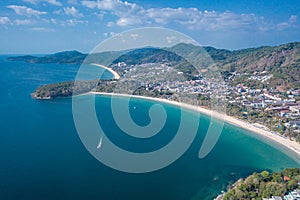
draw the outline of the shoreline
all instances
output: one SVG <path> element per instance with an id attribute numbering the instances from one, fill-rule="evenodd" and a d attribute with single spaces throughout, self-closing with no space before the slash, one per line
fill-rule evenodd
<path id="1" fill-rule="evenodd" d="M 91 63 L 91 65 L 92 65 L 103 68 L 106 70 L 107 70 L 111 73 L 113 74 L 115 80 L 116 78 L 117 80 L 120 79 L 120 75 L 116 72 L 110 68 L 107 67 L 103 65 L 94 63 Z"/>
<path id="2" fill-rule="evenodd" d="M 139 96 L 135 95 L 121 94 L 114 93 L 94 92 L 89 92 L 84 94 L 104 95 L 113 96 L 127 97 L 131 97 L 154 101 L 161 102 L 177 106 L 180 106 L 187 109 L 205 114 L 211 117 L 213 117 L 224 121 L 235 126 L 240 127 L 253 133 L 263 137 L 277 143 L 278 144 L 286 148 L 294 153 L 300 158 L 300 144 L 295 141 L 293 141 L 289 139 L 279 135 L 255 126 L 254 125 L 235 118 L 231 116 L 229 116 L 225 114 L 221 114 L 211 110 L 197 106 L 187 104 L 178 102 L 172 101 L 165 99 L 150 97 Z"/>

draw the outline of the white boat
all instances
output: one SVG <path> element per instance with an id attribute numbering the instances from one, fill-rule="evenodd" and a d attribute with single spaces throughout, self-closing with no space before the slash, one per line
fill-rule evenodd
<path id="1" fill-rule="evenodd" d="M 99 143 L 97 147 L 97 149 L 101 148 L 102 144 L 102 142 L 103 136 L 101 136 Z"/>

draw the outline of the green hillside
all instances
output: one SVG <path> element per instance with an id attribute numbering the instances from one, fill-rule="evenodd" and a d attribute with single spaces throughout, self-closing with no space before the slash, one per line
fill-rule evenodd
<path id="1" fill-rule="evenodd" d="M 277 172 L 269 173 L 268 171 L 264 171 L 260 173 L 254 173 L 246 178 L 238 180 L 234 185 L 224 196 L 223 200 L 239 200 L 237 199 L 253 200 L 251 199 L 261 200 L 264 198 L 269 198 L 272 196 L 278 196 L 283 197 L 286 193 L 291 191 L 295 189 L 300 189 L 300 168 L 295 168 L 293 169 L 286 169 L 281 172 Z"/>
<path id="2" fill-rule="evenodd" d="M 295 42 L 272 47 L 269 46 L 231 51 L 223 49 L 218 49 L 211 47 L 201 47 L 190 44 L 181 43 L 169 48 L 162 49 L 152 48 L 145 48 L 124 52 L 106 52 L 87 55 L 76 51 L 67 51 L 41 57 L 27 56 L 10 57 L 9 60 L 30 62 L 33 63 L 66 63 L 79 64 L 84 61 L 88 63 L 98 63 L 106 65 L 115 64 L 119 62 L 124 62 L 130 65 L 148 63 L 169 62 L 175 65 L 178 70 L 183 71 L 190 79 L 196 74 L 195 69 L 206 69 L 216 63 L 224 79 L 227 80 L 231 75 L 236 77 L 229 83 L 234 85 L 242 83 L 244 85 L 258 88 L 261 87 L 275 88 L 283 92 L 291 88 L 300 88 L 300 42 Z M 263 85 L 259 82 L 246 80 L 253 75 L 260 75 L 267 74 L 272 76 L 268 82 Z"/>

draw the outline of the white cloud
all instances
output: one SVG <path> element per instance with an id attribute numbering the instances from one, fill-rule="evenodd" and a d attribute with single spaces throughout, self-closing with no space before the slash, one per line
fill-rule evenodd
<path id="1" fill-rule="evenodd" d="M 104 10 L 112 10 L 118 7 L 121 7 L 117 5 L 123 4 L 123 2 L 119 0 L 109 0 L 93 1 L 85 0 L 81 2 L 82 4 L 83 5 L 89 8 L 96 8 Z"/>
<path id="2" fill-rule="evenodd" d="M 38 0 L 22 0 L 23 2 L 27 2 L 32 4 L 36 4 L 40 1 Z"/>
<path id="3" fill-rule="evenodd" d="M 208 11 L 201 11 L 196 8 L 175 8 L 177 9 L 169 8 L 163 8 L 161 9 L 153 8 L 151 9 L 145 10 L 146 15 L 148 20 L 152 20 L 158 24 L 162 24 L 177 23 L 185 26 L 191 29 L 206 30 L 218 30 L 242 28 L 246 28 L 250 26 L 253 27 L 253 25 L 260 26 L 261 21 L 253 14 L 238 14 L 228 11 L 224 12 Z"/>
<path id="4" fill-rule="evenodd" d="M 136 40 L 140 38 L 141 36 L 138 34 L 132 34 L 130 35 L 133 40 Z"/>
<path id="5" fill-rule="evenodd" d="M 40 27 L 36 27 L 29 29 L 31 30 L 41 32 L 54 32 L 55 30 L 50 28 Z"/>
<path id="6" fill-rule="evenodd" d="M 81 2 L 83 6 L 86 6 L 87 8 L 94 9 L 96 8 L 103 12 L 104 11 L 106 11 L 110 13 L 119 17 L 115 22 L 109 22 L 107 25 L 110 27 L 114 25 L 115 24 L 119 26 L 137 25 L 148 24 L 146 19 L 144 15 L 145 13 L 145 9 L 138 5 L 134 3 L 130 3 L 126 1 L 116 0 L 107 0 L 93 1 L 85 0 Z"/>
<path id="7" fill-rule="evenodd" d="M 122 17 L 120 18 L 116 21 L 116 23 L 117 25 L 122 26 L 134 25 L 138 25 L 142 24 L 142 21 L 138 19 L 130 17 Z"/>
<path id="8" fill-rule="evenodd" d="M 175 8 L 177 9 L 169 8 L 160 8 L 162 9 L 157 8 L 153 8 L 151 9 L 145 10 L 145 11 L 147 18 L 154 20 L 156 23 L 165 24 L 171 22 L 192 22 L 199 21 L 201 16 L 199 14 L 201 13 L 198 9 L 194 8 Z"/>
<path id="9" fill-rule="evenodd" d="M 17 19 L 15 21 L 14 19 L 14 24 L 17 25 L 29 25 L 33 23 L 31 20 L 27 19 L 23 20 Z"/>
<path id="10" fill-rule="evenodd" d="M 92 15 L 97 16 L 98 19 L 102 20 L 104 17 L 105 13 L 103 12 L 93 12 Z"/>
<path id="11" fill-rule="evenodd" d="M 51 18 L 50 21 L 51 23 L 56 24 L 57 24 L 57 20 L 53 18 Z"/>
<path id="12" fill-rule="evenodd" d="M 77 0 L 68 0 L 68 4 L 74 5 L 78 5 L 79 4 Z"/>
<path id="13" fill-rule="evenodd" d="M 57 6 L 62 6 L 62 3 L 56 0 L 22 0 L 23 2 L 27 2 L 33 4 L 38 4 L 40 2 L 44 2 Z"/>
<path id="14" fill-rule="evenodd" d="M 81 1 L 82 5 L 92 9 L 97 7 L 97 2 L 93 1 L 82 1 L 82 3 Z"/>
<path id="15" fill-rule="evenodd" d="M 115 25 L 121 26 L 144 25 L 154 24 L 155 25 L 165 25 L 173 23 L 179 24 L 190 29 L 213 31 L 224 30 L 255 30 L 262 31 L 288 26 L 298 20 L 296 15 L 292 15 L 289 20 L 277 25 L 271 22 L 267 22 L 264 18 L 251 13 L 240 14 L 229 11 L 222 12 L 212 11 L 202 11 L 196 8 L 153 8 L 147 9 L 134 3 L 130 3 L 126 1 L 118 0 L 99 0 L 95 1 L 85 0 L 81 2 L 83 6 L 92 9 L 97 9 L 101 12 L 105 11 L 110 14 L 117 16 L 116 20 L 107 24 L 109 27 Z"/>
<path id="16" fill-rule="evenodd" d="M 7 17 L 0 17 L 0 24 L 4 24 L 17 25 L 29 25 L 35 23 L 32 20 L 28 19 L 19 19 L 11 20 Z"/>
<path id="17" fill-rule="evenodd" d="M 113 32 L 108 33 L 107 32 L 103 33 L 103 36 L 106 37 L 111 37 L 117 35 L 115 34 L 117 33 Z"/>
<path id="18" fill-rule="evenodd" d="M 0 24 L 9 24 L 11 22 L 9 18 L 7 17 L 0 17 Z"/>
<path id="19" fill-rule="evenodd" d="M 235 27 L 244 25 L 248 23 L 247 20 L 252 20 L 253 16 L 249 15 L 241 15 L 229 12 L 220 13 L 213 11 L 200 11 L 196 8 L 154 8 L 146 9 L 134 3 L 130 3 L 126 1 L 116 0 L 103 0 L 99 1 L 82 1 L 82 5 L 92 9 L 96 8 L 107 11 L 119 17 L 114 23 L 120 26 L 137 25 L 162 24 L 177 23 L 190 27 L 188 28 L 205 29 L 215 29 L 227 27 Z"/>
<path id="20" fill-rule="evenodd" d="M 176 36 L 167 36 L 166 39 L 168 43 L 172 43 L 176 38 Z"/>
<path id="21" fill-rule="evenodd" d="M 62 13 L 64 11 L 61 9 L 57 10 L 54 10 L 53 13 L 54 14 L 58 15 Z"/>
<path id="22" fill-rule="evenodd" d="M 58 6 L 62 6 L 62 3 L 56 0 L 43 0 L 46 2 L 50 4 Z"/>
<path id="23" fill-rule="evenodd" d="M 91 1 L 87 1 L 85 0 L 81 2 L 82 5 L 87 7 L 90 8 L 97 8 L 101 10 L 110 11 L 114 14 L 118 16 L 123 17 L 129 16 L 132 14 L 137 14 L 140 10 L 142 13 L 144 9 L 136 4 L 134 3 L 130 3 L 126 1 L 116 0 L 111 0 Z"/>
<path id="24" fill-rule="evenodd" d="M 115 23 L 113 22 L 108 22 L 107 25 L 107 27 L 111 27 L 115 25 Z"/>
<path id="25" fill-rule="evenodd" d="M 74 17 L 83 17 L 83 14 L 78 11 L 73 5 L 72 7 L 68 7 L 64 8 L 63 9 L 65 13 L 65 14 L 70 15 Z"/>
<path id="26" fill-rule="evenodd" d="M 291 15 L 289 19 L 290 24 L 291 23 L 295 23 L 297 20 L 298 16 L 296 15 Z"/>
<path id="27" fill-rule="evenodd" d="M 37 16 L 47 14 L 47 12 L 44 12 L 36 10 L 33 9 L 25 6 L 10 5 L 6 7 L 9 8 L 15 11 L 15 13 L 19 15 L 30 16 Z"/>
<path id="28" fill-rule="evenodd" d="M 278 25 L 277 23 L 277 29 L 280 30 L 284 30 L 288 28 L 295 27 L 297 27 L 296 23 L 297 21 L 297 15 L 291 15 L 289 19 L 287 21 L 279 23 Z"/>
<path id="29" fill-rule="evenodd" d="M 77 25 L 78 24 L 84 24 L 89 22 L 87 21 L 74 19 L 70 19 L 65 22 L 67 22 L 66 25 L 73 26 Z"/>

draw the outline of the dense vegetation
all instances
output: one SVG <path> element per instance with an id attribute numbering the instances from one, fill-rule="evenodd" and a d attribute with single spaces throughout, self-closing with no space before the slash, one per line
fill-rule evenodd
<path id="1" fill-rule="evenodd" d="M 216 49 L 212 47 L 204 47 L 204 48 L 218 66 L 224 79 L 225 79 L 234 74 L 239 74 L 237 73 L 245 74 L 245 77 L 241 77 L 233 82 L 234 84 L 242 83 L 257 88 L 261 88 L 264 86 L 259 82 L 248 81 L 247 78 L 254 74 L 258 74 L 265 71 L 274 76 L 268 81 L 269 83 L 264 87 L 272 88 L 276 88 L 283 91 L 290 88 L 300 88 L 300 42 L 295 42 L 272 47 L 263 47 L 246 49 L 234 51 L 230 51 L 221 49 Z M 195 46 L 180 44 L 182 45 L 171 47 L 180 52 L 189 52 L 184 49 L 193 48 L 193 52 L 203 53 Z M 188 53 L 183 57 L 192 59 L 194 53 Z"/>
<path id="2" fill-rule="evenodd" d="M 51 99 L 56 98 L 69 97 L 73 95 L 77 95 L 93 91 L 104 92 L 110 93 L 113 92 L 114 85 L 114 81 L 100 80 L 91 80 L 87 81 L 77 81 L 76 83 L 73 81 L 64 82 L 52 84 L 45 85 L 40 87 L 33 93 L 32 92 L 32 97 L 38 99 Z"/>
<path id="3" fill-rule="evenodd" d="M 32 92 L 32 97 L 38 99 L 49 99 L 61 97 L 68 97 L 72 95 L 74 90 L 77 94 L 79 94 L 91 91 L 95 86 L 97 82 L 93 81 L 81 81 L 76 83 L 76 87 L 74 87 L 74 81 L 67 81 L 69 82 L 65 82 L 52 84 L 45 85 L 38 88 L 36 90 L 33 94 Z"/>
<path id="4" fill-rule="evenodd" d="M 300 168 L 294 168 L 292 169 L 286 169 L 281 172 L 275 172 L 271 173 L 267 171 L 264 171 L 260 173 L 254 173 L 245 179 L 241 179 L 237 181 L 234 185 L 234 187 L 230 189 L 224 196 L 223 200 L 242 200 L 240 199 L 247 200 L 260 200 L 263 198 L 269 198 L 272 196 L 283 196 L 287 192 L 296 189 L 300 189 Z"/>

